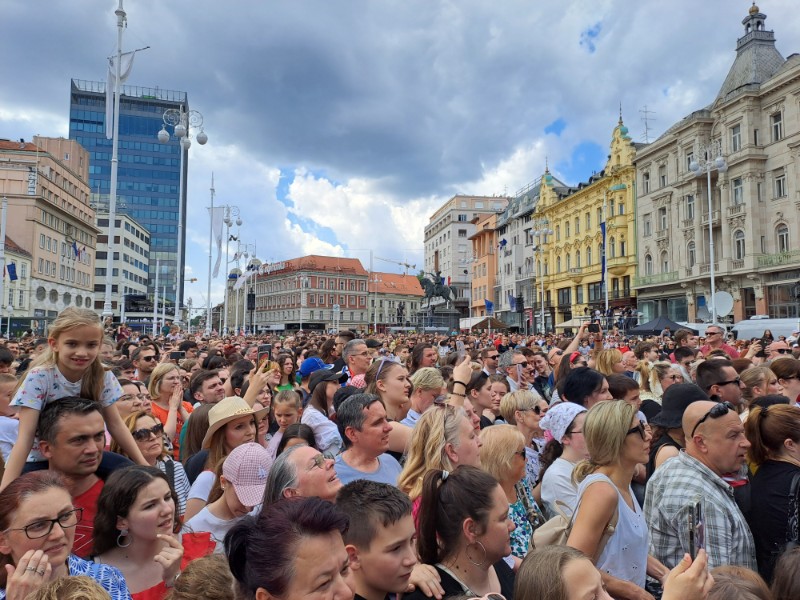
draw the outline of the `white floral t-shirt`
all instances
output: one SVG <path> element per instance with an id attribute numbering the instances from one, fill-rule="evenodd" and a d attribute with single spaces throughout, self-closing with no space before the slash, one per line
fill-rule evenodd
<path id="1" fill-rule="evenodd" d="M 48 404 L 68 396 L 80 396 L 82 381 L 74 382 L 68 381 L 58 369 L 56 365 L 35 367 L 27 373 L 23 382 L 10 404 L 17 407 L 26 407 L 41 411 Z M 114 404 L 124 393 L 116 377 L 110 371 L 106 371 L 104 377 L 104 384 L 99 403 L 104 407 Z M 31 462 L 47 460 L 38 450 L 38 436 L 26 461 Z"/>

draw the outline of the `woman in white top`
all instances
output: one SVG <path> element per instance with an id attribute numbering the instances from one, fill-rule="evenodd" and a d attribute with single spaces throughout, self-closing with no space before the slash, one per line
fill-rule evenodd
<path id="1" fill-rule="evenodd" d="M 624 401 L 602 401 L 588 411 L 584 425 L 584 435 L 591 458 L 578 464 L 574 470 L 574 477 L 578 484 L 578 503 L 572 528 L 567 544 L 593 558 L 597 567 L 603 575 L 603 580 L 611 596 L 623 600 L 652 600 L 652 596 L 644 590 L 647 574 L 663 582 L 668 572 L 666 567 L 648 554 L 649 536 L 644 514 L 631 490 L 631 481 L 637 465 L 648 461 L 651 435 L 636 415 L 636 409 Z M 601 541 L 606 528 L 613 523 L 616 529 L 601 549 Z"/>
<path id="2" fill-rule="evenodd" d="M 577 486 L 572 479 L 573 468 L 578 462 L 588 459 L 589 455 L 583 433 L 584 421 L 586 414 L 586 407 L 570 402 L 563 402 L 550 408 L 547 414 L 540 420 L 540 427 L 549 439 L 540 457 L 540 466 L 539 477 L 541 484 L 541 500 L 548 517 L 556 516 L 556 500 L 568 506 L 566 512 L 571 515 L 577 502 Z"/>
<path id="3" fill-rule="evenodd" d="M 331 418 L 335 412 L 333 408 L 333 397 L 336 391 L 347 378 L 346 374 L 338 374 L 329 369 L 321 369 L 312 373 L 309 383 L 310 398 L 301 416 L 301 423 L 310 426 L 314 433 L 317 447 L 327 458 L 334 458 L 342 451 L 343 443 L 337 427 Z"/>

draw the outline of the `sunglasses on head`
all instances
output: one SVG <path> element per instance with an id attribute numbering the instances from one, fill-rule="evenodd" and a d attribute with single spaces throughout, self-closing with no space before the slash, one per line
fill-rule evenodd
<path id="1" fill-rule="evenodd" d="M 710 417 L 713 419 L 717 419 L 725 415 L 730 411 L 735 411 L 734 406 L 728 402 L 720 402 L 713 406 L 696 424 L 692 430 L 690 437 L 693 437 L 698 427 Z"/>
<path id="2" fill-rule="evenodd" d="M 163 424 L 158 423 L 151 428 L 144 428 L 138 429 L 132 432 L 133 438 L 137 441 L 145 441 L 150 439 L 151 435 L 155 435 L 157 437 L 163 433 Z"/>

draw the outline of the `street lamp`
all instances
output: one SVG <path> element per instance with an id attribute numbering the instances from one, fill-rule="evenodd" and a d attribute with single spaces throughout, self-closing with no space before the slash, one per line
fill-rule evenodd
<path id="1" fill-rule="evenodd" d="M 236 206 L 232 206 L 224 205 L 225 216 L 223 221 L 226 227 L 225 271 L 226 275 L 224 303 L 224 318 L 223 335 L 228 335 L 228 297 L 229 293 L 228 286 L 228 282 L 229 278 L 227 276 L 229 263 L 233 262 L 228 258 L 229 243 L 231 240 L 230 229 L 231 225 L 235 223 L 238 228 L 242 225 L 242 220 L 240 217 L 240 209 Z M 237 236 L 236 241 L 239 241 Z"/>
<path id="2" fill-rule="evenodd" d="M 179 203 L 176 276 L 176 303 L 175 321 L 180 323 L 184 278 L 184 270 L 182 265 L 184 245 L 184 218 L 185 162 L 191 143 L 191 128 L 200 128 L 195 138 L 200 145 L 205 145 L 209 139 L 203 128 L 203 117 L 201 113 L 195 110 L 185 111 L 183 104 L 179 109 L 166 109 L 163 115 L 163 125 L 157 136 L 160 143 L 165 144 L 169 142 L 171 137 L 167 127 L 173 127 L 174 135 L 179 139 L 180 147 Z"/>
<path id="3" fill-rule="evenodd" d="M 712 140 L 705 145 L 699 146 L 695 159 L 690 162 L 689 169 L 699 177 L 705 172 L 707 179 L 708 228 L 709 240 L 710 297 L 707 302 L 711 304 L 712 323 L 717 325 L 717 314 L 715 300 L 715 259 L 713 229 L 713 220 L 711 182 L 711 172 L 716 169 L 720 174 L 727 172 L 728 166 L 722 155 L 721 142 Z M 710 158 L 716 155 L 715 159 Z"/>
<path id="4" fill-rule="evenodd" d="M 533 225 L 535 229 L 531 232 L 538 240 L 535 250 L 539 257 L 539 274 L 541 295 L 540 302 L 540 332 L 542 335 L 546 334 L 545 321 L 545 303 L 544 280 L 544 264 L 543 260 L 544 250 L 543 246 L 547 243 L 546 235 L 552 235 L 553 231 L 549 227 L 549 221 L 545 218 L 539 218 L 534 221 Z"/>

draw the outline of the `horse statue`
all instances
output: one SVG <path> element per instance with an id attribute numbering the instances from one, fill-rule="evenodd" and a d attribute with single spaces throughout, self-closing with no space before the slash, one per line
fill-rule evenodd
<path id="1" fill-rule="evenodd" d="M 431 299 L 435 297 L 439 297 L 443 299 L 448 307 L 455 298 L 455 291 L 450 287 L 441 283 L 441 278 L 438 271 L 436 275 L 432 275 L 433 279 L 427 278 L 421 278 L 420 281 L 424 291 L 424 296 L 428 301 L 427 308 L 430 308 Z"/>

